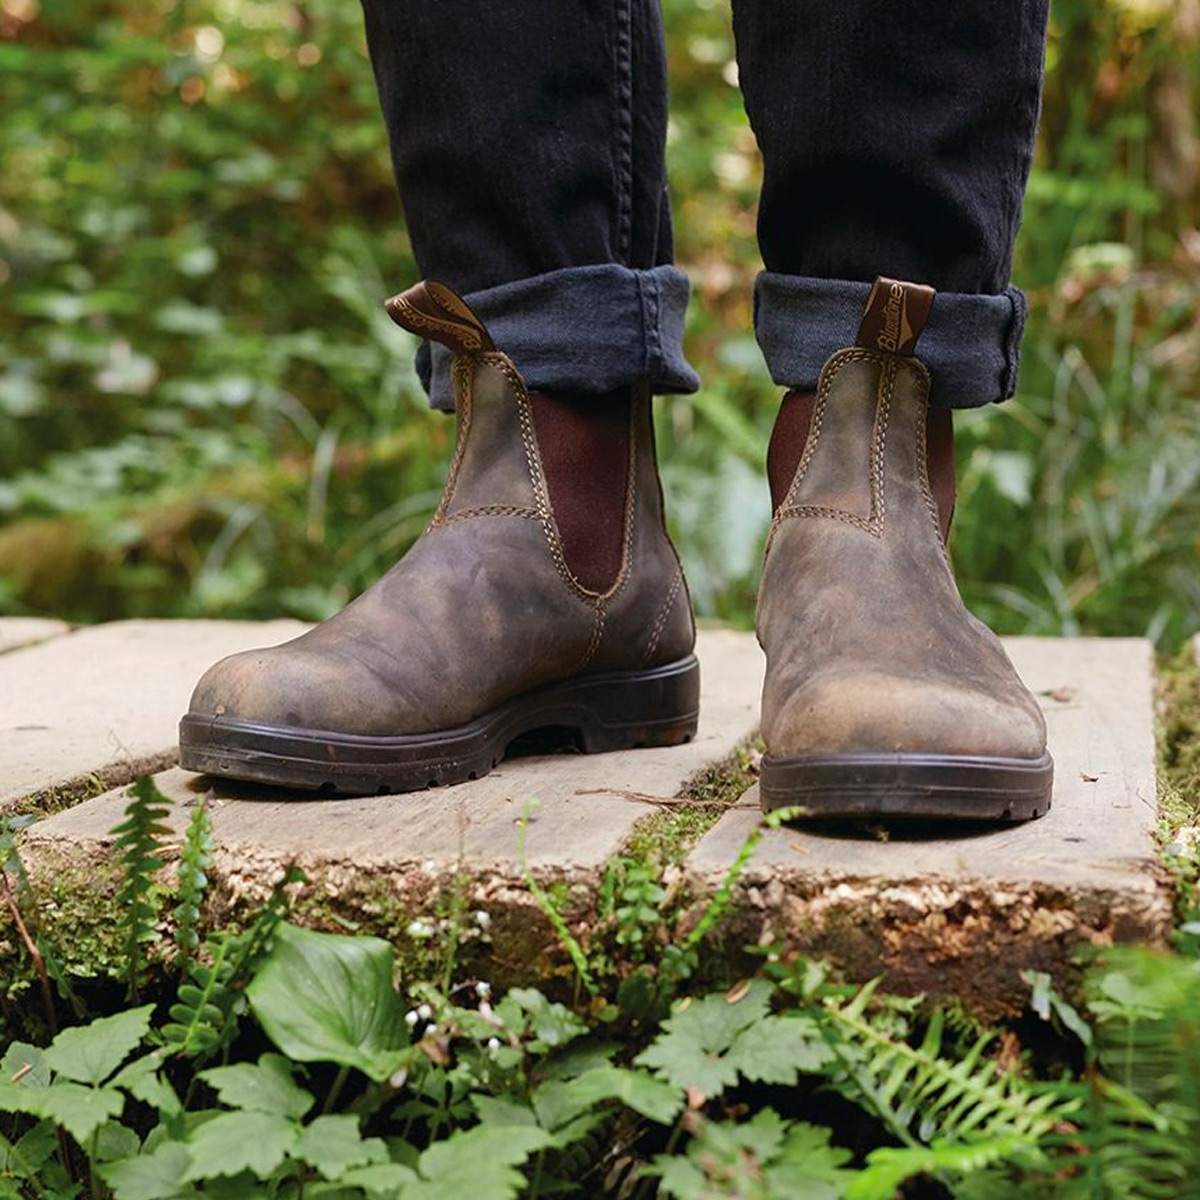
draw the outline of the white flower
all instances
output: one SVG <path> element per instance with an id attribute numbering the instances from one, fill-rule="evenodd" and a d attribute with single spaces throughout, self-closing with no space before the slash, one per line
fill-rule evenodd
<path id="1" fill-rule="evenodd" d="M 430 1005 L 426 1003 L 420 1005 L 416 1011 L 419 1018 L 424 1021 L 429 1021 L 433 1015 L 433 1011 Z"/>
<path id="2" fill-rule="evenodd" d="M 491 916 L 485 911 L 481 910 L 474 913 L 474 920 L 479 927 L 486 930 L 491 925 Z"/>
<path id="3" fill-rule="evenodd" d="M 479 981 L 475 986 L 476 994 L 482 999 L 486 999 L 490 997 L 491 993 L 491 985 L 485 981 Z"/>
<path id="4" fill-rule="evenodd" d="M 498 1038 L 493 1036 L 487 1041 L 487 1047 L 489 1051 L 494 1051 L 499 1049 L 501 1044 Z"/>
<path id="5" fill-rule="evenodd" d="M 417 1023 L 420 1018 L 418 1012 L 415 1010 L 409 1010 L 405 1015 L 404 1019 L 409 1028 L 413 1028 Z"/>
<path id="6" fill-rule="evenodd" d="M 414 920 L 407 926 L 407 932 L 409 936 L 416 938 L 426 938 L 431 937 L 434 931 L 431 925 L 427 922 L 419 918 Z"/>

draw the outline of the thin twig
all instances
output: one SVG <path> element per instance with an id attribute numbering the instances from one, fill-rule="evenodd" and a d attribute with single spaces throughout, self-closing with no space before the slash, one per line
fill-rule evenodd
<path id="1" fill-rule="evenodd" d="M 54 1003 L 48 975 L 43 957 L 25 923 L 6 871 L 0 871 L 3 884 L 4 895 L 15 924 L 32 962 L 40 983 L 48 1026 L 52 1037 L 57 1035 L 58 1029 Z"/>

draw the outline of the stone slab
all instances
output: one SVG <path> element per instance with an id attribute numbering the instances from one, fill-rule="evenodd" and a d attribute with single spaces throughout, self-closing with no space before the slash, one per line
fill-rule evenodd
<path id="1" fill-rule="evenodd" d="M 756 729 L 762 667 L 751 635 L 722 630 L 701 631 L 697 651 L 701 661 L 702 713 L 696 738 L 686 745 L 601 755 L 546 754 L 508 759 L 479 781 L 395 796 L 314 799 L 311 792 L 240 785 L 174 769 L 157 776 L 157 784 L 172 804 L 168 824 L 181 831 L 196 800 L 209 795 L 215 836 L 230 868 L 266 878 L 293 862 L 319 877 L 330 871 L 385 875 L 418 872 L 441 878 L 452 876 L 461 860 L 473 871 L 518 878 L 517 847 L 521 819 L 528 813 L 525 858 L 532 869 L 597 870 L 620 849 L 635 821 L 680 794 L 694 775 L 727 756 Z M 103 847 L 128 801 L 124 789 L 118 789 L 39 822 L 29 833 L 30 850 L 58 845 Z"/>
<path id="2" fill-rule="evenodd" d="M 0 810 L 25 797 L 54 789 L 67 792 L 89 778 L 112 784 L 128 781 L 141 771 L 159 769 L 175 760 L 178 721 L 200 674 L 217 658 L 243 649 L 276 643 L 302 630 L 298 622 L 124 621 L 83 628 L 0 656 Z"/>
<path id="3" fill-rule="evenodd" d="M 887 830 L 790 828 L 766 830 L 741 880 L 747 911 L 754 914 L 738 935 L 751 940 L 774 928 L 800 949 L 836 956 L 858 978 L 887 971 L 890 985 L 1016 1002 L 1022 968 L 1065 970 L 1080 939 L 1097 943 L 1164 936 L 1171 924 L 1170 896 L 1157 862 L 1152 647 L 1142 639 L 1016 639 L 1005 641 L 1016 667 L 1043 704 L 1056 771 L 1053 808 L 1034 822 L 975 830 L 893 826 Z M 686 866 L 694 888 L 707 891 L 722 876 L 758 823 L 755 805 L 730 809 L 694 849 Z"/>
<path id="4" fill-rule="evenodd" d="M 27 646 L 46 641 L 69 632 L 71 627 L 65 622 L 53 619 L 34 617 L 0 617 L 0 655 Z"/>

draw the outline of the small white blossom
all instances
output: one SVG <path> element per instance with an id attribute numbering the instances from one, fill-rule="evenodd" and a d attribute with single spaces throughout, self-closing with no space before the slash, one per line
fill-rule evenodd
<path id="1" fill-rule="evenodd" d="M 414 920 L 407 926 L 407 932 L 409 936 L 416 938 L 426 938 L 431 937 L 434 931 L 431 925 L 427 922 L 419 918 Z"/>
<path id="2" fill-rule="evenodd" d="M 485 981 L 479 981 L 475 986 L 476 994 L 482 999 L 486 999 L 490 997 L 491 993 L 491 985 Z"/>
<path id="3" fill-rule="evenodd" d="M 474 913 L 474 920 L 479 927 L 486 930 L 491 925 L 491 916 L 485 911 L 481 910 Z"/>
<path id="4" fill-rule="evenodd" d="M 416 1011 L 420 1019 L 424 1021 L 429 1021 L 433 1015 L 433 1011 L 430 1005 L 426 1003 L 419 1006 Z"/>
<path id="5" fill-rule="evenodd" d="M 487 1047 L 491 1052 L 499 1049 L 501 1044 L 498 1038 L 493 1036 L 487 1041 Z"/>
<path id="6" fill-rule="evenodd" d="M 409 1028 L 413 1028 L 419 1020 L 419 1013 L 415 1010 L 409 1010 L 405 1015 L 405 1021 Z"/>

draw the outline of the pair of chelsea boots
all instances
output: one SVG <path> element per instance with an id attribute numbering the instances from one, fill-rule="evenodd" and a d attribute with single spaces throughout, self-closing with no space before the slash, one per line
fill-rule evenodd
<path id="1" fill-rule="evenodd" d="M 620 557 L 605 582 L 581 582 L 566 551 L 543 459 L 532 399 L 516 369 L 468 306 L 446 286 L 426 281 L 386 303 L 396 323 L 451 349 L 457 414 L 456 446 L 444 492 L 429 527 L 397 565 L 345 610 L 285 645 L 224 658 L 201 678 L 180 728 L 181 764 L 209 774 L 339 794 L 403 792 L 481 777 L 522 734 L 553 728 L 586 752 L 679 744 L 695 735 L 700 695 L 694 624 L 681 565 L 665 530 L 648 393 L 630 399 Z M 1040 710 L 993 634 L 966 611 L 954 584 L 928 474 L 929 373 L 913 352 L 934 296 L 930 289 L 881 278 L 872 290 L 856 344 L 833 354 L 823 369 L 798 461 L 771 523 L 756 624 L 767 662 L 762 708 L 763 758 L 760 789 L 764 807 L 812 818 L 1011 820 L 1038 816 L 1049 807 L 1053 771 Z"/>

